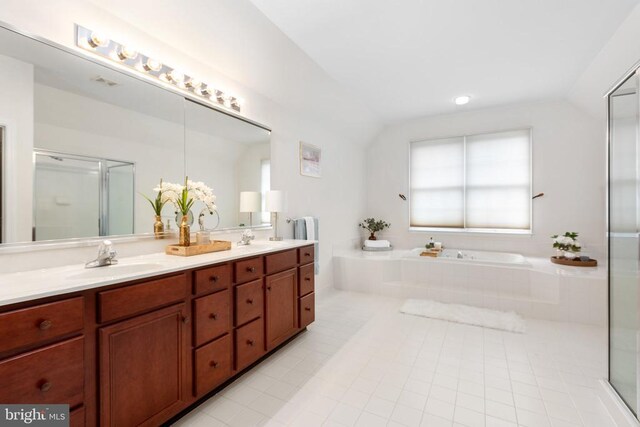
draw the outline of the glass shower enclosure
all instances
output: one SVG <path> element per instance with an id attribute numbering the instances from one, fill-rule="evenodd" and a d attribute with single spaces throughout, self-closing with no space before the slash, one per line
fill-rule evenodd
<path id="1" fill-rule="evenodd" d="M 134 234 L 134 197 L 135 163 L 59 153 L 37 149 L 34 153 L 34 208 L 33 241 L 87 237 Z"/>
<path id="2" fill-rule="evenodd" d="M 627 75 L 608 95 L 608 245 L 609 287 L 609 381 L 611 385 L 637 418 L 639 404 L 638 398 L 639 362 L 639 331 L 640 239 L 640 174 L 639 117 L 640 105 L 638 68 Z"/>

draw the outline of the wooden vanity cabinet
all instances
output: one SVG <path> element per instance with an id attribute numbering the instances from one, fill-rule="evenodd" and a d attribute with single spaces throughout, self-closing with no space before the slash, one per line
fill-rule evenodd
<path id="1" fill-rule="evenodd" d="M 85 403 L 91 399 L 86 397 L 85 381 L 87 369 L 85 348 L 88 343 L 84 334 L 86 328 L 85 317 L 85 298 L 77 295 L 60 297 L 55 302 L 50 298 L 38 301 L 32 301 L 7 307 L 2 307 L 0 315 L 0 392 L 0 404 L 69 404 L 75 425 L 84 425 L 83 413 Z"/>
<path id="2" fill-rule="evenodd" d="M 186 302 L 188 295 L 188 282 L 186 272 L 98 293 L 98 305 L 101 322 L 118 318 L 117 322 L 102 326 L 98 330 L 99 381 L 100 399 L 100 426 L 119 426 L 158 425 L 181 410 L 191 398 L 190 387 L 192 378 L 190 372 L 191 317 Z"/>
<path id="3" fill-rule="evenodd" d="M 190 379 L 188 362 L 190 330 L 188 323 L 189 318 L 184 303 L 158 310 L 101 328 L 99 332 L 100 364 L 99 374 L 100 388 L 100 412 L 101 426 L 133 426 L 142 425 L 157 426 L 184 407 L 190 396 L 189 389 Z"/>
<path id="4" fill-rule="evenodd" d="M 0 308 L 0 403 L 69 403 L 71 411 L 71 426 L 154 426 L 163 424 L 252 365 L 305 328 L 315 318 L 313 245 L 255 256 L 171 274 L 26 302 Z"/>
<path id="5" fill-rule="evenodd" d="M 267 351 L 273 349 L 296 333 L 298 329 L 298 273 L 295 267 L 294 268 L 265 277 L 265 286 L 266 347 Z"/>

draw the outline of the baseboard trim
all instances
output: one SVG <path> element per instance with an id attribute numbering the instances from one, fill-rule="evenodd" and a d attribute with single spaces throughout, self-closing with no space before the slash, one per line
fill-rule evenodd
<path id="1" fill-rule="evenodd" d="M 640 427 L 640 423 L 619 396 L 609 383 L 607 380 L 600 380 L 600 386 L 598 389 L 598 395 L 611 416 L 614 420 L 617 426 L 622 427 Z"/>

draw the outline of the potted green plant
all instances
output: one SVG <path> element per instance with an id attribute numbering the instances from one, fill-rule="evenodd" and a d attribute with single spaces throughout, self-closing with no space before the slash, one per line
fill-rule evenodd
<path id="1" fill-rule="evenodd" d="M 163 184 L 163 180 L 161 179 L 159 184 L 154 190 L 157 194 L 154 200 L 141 193 L 140 194 L 150 203 L 155 214 L 154 231 L 156 238 L 161 239 L 164 237 L 164 225 L 162 221 L 161 214 L 162 210 L 164 206 L 168 201 L 167 197 L 162 195 L 165 188 Z"/>
<path id="2" fill-rule="evenodd" d="M 551 236 L 553 240 L 553 248 L 556 248 L 557 252 L 557 257 L 563 257 L 569 259 L 573 259 L 577 257 L 581 250 L 581 244 L 577 241 L 578 236 L 578 232 L 565 232 L 564 235 L 555 235 Z"/>
<path id="3" fill-rule="evenodd" d="M 377 240 L 375 233 L 384 230 L 385 228 L 389 228 L 391 224 L 386 222 L 383 220 L 377 220 L 373 218 L 367 218 L 359 224 L 359 227 L 368 230 L 370 233 L 368 240 Z"/>

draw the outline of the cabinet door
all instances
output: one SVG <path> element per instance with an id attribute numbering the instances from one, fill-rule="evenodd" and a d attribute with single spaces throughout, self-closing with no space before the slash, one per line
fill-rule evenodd
<path id="1" fill-rule="evenodd" d="M 270 350 L 290 337 L 297 331 L 298 322 L 297 301 L 298 296 L 297 289 L 297 271 L 296 268 L 272 275 L 266 277 L 265 295 L 266 295 L 266 341 L 267 350 Z"/>
<path id="2" fill-rule="evenodd" d="M 184 304 L 180 304 L 101 328 L 99 332 L 100 356 L 100 384 L 101 426 L 112 426 L 158 425 L 181 409 L 189 392 L 188 376 L 189 350 L 188 344 L 189 330 L 187 312 Z"/>

